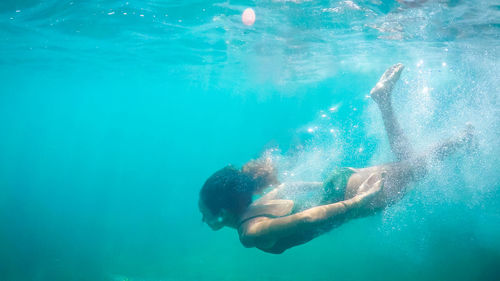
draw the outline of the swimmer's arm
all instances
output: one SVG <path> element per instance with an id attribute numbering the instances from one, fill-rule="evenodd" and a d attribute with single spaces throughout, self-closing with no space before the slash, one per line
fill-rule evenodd
<path id="1" fill-rule="evenodd" d="M 309 233 L 321 227 L 327 227 L 335 222 L 344 221 L 350 212 L 356 209 L 357 202 L 361 202 L 357 196 L 347 200 L 331 204 L 314 207 L 295 214 L 284 217 L 269 219 L 263 219 L 257 222 L 250 223 L 240 235 L 241 242 L 247 247 L 261 247 L 265 245 L 274 245 L 275 242 L 282 238 L 295 235 L 299 233 Z"/>
<path id="2" fill-rule="evenodd" d="M 377 193 L 381 190 L 381 179 L 373 184 L 367 191 L 357 195 L 350 199 L 326 205 L 314 207 L 295 214 L 284 217 L 269 219 L 262 219 L 253 223 L 249 223 L 245 230 L 241 232 L 240 238 L 243 244 L 248 247 L 265 247 L 265 245 L 272 245 L 281 238 L 297 235 L 301 235 L 304 240 L 303 234 L 310 235 L 311 240 L 319 231 L 329 229 L 344 222 L 344 221 L 357 215 L 357 211 L 363 206 Z M 367 185 L 369 179 L 373 176 L 370 176 L 363 184 Z"/>

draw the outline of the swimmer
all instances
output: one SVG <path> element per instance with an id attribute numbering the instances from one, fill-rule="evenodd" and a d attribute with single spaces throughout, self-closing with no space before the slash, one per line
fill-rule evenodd
<path id="1" fill-rule="evenodd" d="M 393 163 L 364 168 L 339 168 L 334 170 L 325 182 L 279 183 L 276 169 L 269 159 L 251 160 L 240 169 L 230 166 L 223 168 L 207 179 L 200 192 L 199 206 L 204 221 L 215 231 L 225 226 L 236 229 L 242 244 L 246 247 L 254 247 L 269 253 L 279 254 L 292 247 L 303 244 L 324 233 L 352 219 L 371 215 L 400 200 L 406 193 L 408 184 L 416 181 L 426 176 L 428 163 L 435 159 L 440 161 L 471 141 L 473 134 L 473 126 L 469 124 L 462 134 L 435 147 L 428 152 L 420 155 L 415 154 L 394 115 L 391 99 L 393 86 L 398 81 L 404 66 L 397 63 L 385 72 L 370 93 L 372 98 L 380 109 L 391 149 L 397 160 Z M 320 192 L 320 200 L 312 207 L 289 195 L 297 190 Z"/>

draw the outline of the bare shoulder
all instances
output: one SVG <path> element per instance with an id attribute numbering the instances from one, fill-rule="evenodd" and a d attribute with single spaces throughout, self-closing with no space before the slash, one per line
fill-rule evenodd
<path id="1" fill-rule="evenodd" d="M 265 224 L 270 222 L 271 218 L 266 217 L 262 216 L 263 217 L 259 217 L 253 218 L 241 224 L 238 230 L 239 238 L 241 242 L 244 246 L 249 248 L 252 247 L 271 247 L 274 243 L 270 243 L 266 240 L 262 234 L 262 230 Z"/>
<path id="2" fill-rule="evenodd" d="M 270 229 L 277 217 L 278 218 L 282 218 L 288 216 L 292 211 L 294 204 L 293 200 L 275 199 L 250 205 L 247 211 L 242 216 L 240 219 L 241 223 L 238 229 L 239 237 L 242 244 L 246 247 L 257 247 L 262 249 L 265 248 L 272 247 L 276 241 L 275 235 L 271 234 Z"/>

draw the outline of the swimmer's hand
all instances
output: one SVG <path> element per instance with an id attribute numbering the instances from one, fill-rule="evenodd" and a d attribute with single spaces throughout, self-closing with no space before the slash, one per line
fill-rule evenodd
<path id="1" fill-rule="evenodd" d="M 382 191 L 384 178 L 384 174 L 376 173 L 372 173 L 359 187 L 357 195 L 351 199 L 354 199 L 358 206 L 363 206 L 368 203 L 372 201 L 372 199 L 376 197 Z"/>

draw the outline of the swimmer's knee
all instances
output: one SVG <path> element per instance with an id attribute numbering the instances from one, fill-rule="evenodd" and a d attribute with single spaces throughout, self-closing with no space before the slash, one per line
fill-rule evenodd
<path id="1" fill-rule="evenodd" d="M 427 157 L 414 157 L 414 158 L 392 164 L 388 166 L 387 170 L 395 180 L 398 184 L 407 182 L 405 183 L 418 180 L 422 178 L 427 175 L 428 171 L 428 161 Z"/>

